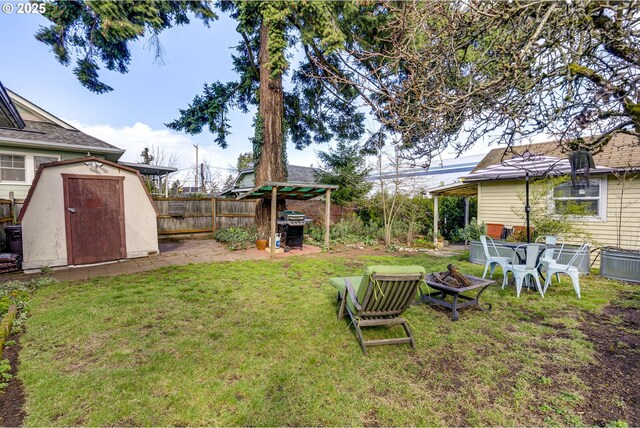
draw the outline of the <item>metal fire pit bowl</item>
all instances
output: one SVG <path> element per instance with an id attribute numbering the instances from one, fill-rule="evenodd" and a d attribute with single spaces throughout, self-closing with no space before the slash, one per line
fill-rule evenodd
<path id="1" fill-rule="evenodd" d="M 472 282 L 472 286 L 461 287 L 459 288 L 444 284 L 435 279 L 434 274 L 429 274 L 425 276 L 425 283 L 431 288 L 437 290 L 426 293 L 421 289 L 420 301 L 443 306 L 452 310 L 453 321 L 457 321 L 459 317 L 458 310 L 459 309 L 474 305 L 481 310 L 491 310 L 492 305 L 489 303 L 483 303 L 484 307 L 480 305 L 480 298 L 485 289 L 496 282 L 490 279 L 484 279 L 470 275 L 463 275 Z M 473 297 L 463 294 L 474 290 L 478 290 L 477 294 Z M 446 300 L 447 296 L 452 296 L 452 303 Z"/>

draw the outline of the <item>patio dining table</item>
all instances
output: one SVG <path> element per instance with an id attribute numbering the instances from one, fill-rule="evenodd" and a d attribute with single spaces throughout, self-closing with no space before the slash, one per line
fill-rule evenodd
<path id="1" fill-rule="evenodd" d="M 512 243 L 508 243 L 506 242 L 502 244 L 504 247 L 512 249 L 518 258 L 519 264 L 525 264 L 527 253 L 528 247 L 534 245 L 540 247 L 536 260 L 537 265 L 540 261 L 540 260 L 546 249 L 546 246 L 539 244 L 534 244 L 518 243 L 516 242 Z M 537 269 L 539 276 L 544 280 L 546 280 L 542 272 L 542 266 L 540 264 Z M 517 247 L 523 246 L 524 255 L 517 251 Z"/>

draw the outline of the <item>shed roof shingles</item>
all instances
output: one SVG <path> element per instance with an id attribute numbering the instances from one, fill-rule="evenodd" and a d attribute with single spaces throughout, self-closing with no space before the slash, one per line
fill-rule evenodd
<path id="1" fill-rule="evenodd" d="M 640 168 L 640 142 L 636 137 L 626 134 L 616 134 L 608 144 L 604 146 L 601 152 L 593 156 L 596 165 L 600 167 L 616 168 Z M 522 155 L 527 152 L 556 157 L 561 158 L 566 158 L 567 154 L 563 153 L 557 142 L 545 142 L 535 144 L 516 146 L 508 148 L 497 148 L 490 151 L 478 164 L 472 172 L 474 172 L 485 168 Z"/>
<path id="2" fill-rule="evenodd" d="M 54 124 L 49 123 L 25 120 L 26 127 L 22 130 L 18 129 L 0 128 L 0 142 L 3 138 L 29 140 L 29 141 L 83 146 L 88 148 L 99 149 L 122 150 L 114 146 L 80 131 L 66 129 Z"/>

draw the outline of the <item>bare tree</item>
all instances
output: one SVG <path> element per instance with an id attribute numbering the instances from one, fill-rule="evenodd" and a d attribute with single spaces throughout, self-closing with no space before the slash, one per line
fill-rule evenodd
<path id="1" fill-rule="evenodd" d="M 215 195 L 222 191 L 223 185 L 223 179 L 221 173 L 215 168 L 211 164 L 206 158 L 200 165 L 200 181 L 203 193 L 210 195 Z"/>
<path id="2" fill-rule="evenodd" d="M 345 20 L 352 27 L 351 36 L 341 51 L 327 58 L 307 50 L 313 66 L 306 72 L 324 80 L 335 87 L 348 86 L 357 91 L 382 125 L 380 134 L 398 136 L 402 155 L 428 166 L 433 157 L 450 147 L 461 153 L 477 142 L 499 143 L 510 147 L 542 133 L 556 139 L 565 151 L 581 148 L 596 153 L 617 133 L 640 136 L 640 9 L 638 1 L 579 0 L 560 2 L 543 0 L 505 1 L 468 0 L 395 2 L 387 0 L 370 9 L 362 8 L 363 21 L 378 19 L 381 25 L 373 31 L 365 25 L 358 26 Z M 349 73 L 340 72 L 347 66 Z"/>
<path id="3" fill-rule="evenodd" d="M 376 185 L 377 195 L 370 201 L 381 205 L 382 211 L 385 245 L 392 245 L 392 232 L 397 220 L 402 218 L 408 225 L 407 237 L 407 244 L 411 245 L 412 238 L 415 231 L 415 225 L 418 215 L 413 204 L 412 195 L 416 193 L 415 180 L 411 176 L 402 174 L 402 168 L 406 163 L 397 145 L 387 154 L 381 147 L 377 154 L 375 167 L 376 175 Z"/>
<path id="4" fill-rule="evenodd" d="M 152 145 L 150 149 L 152 157 L 151 165 L 160 166 L 165 166 L 170 167 L 177 168 L 180 163 L 180 159 L 179 155 L 175 152 L 166 152 L 164 148 L 165 147 L 155 146 Z"/>

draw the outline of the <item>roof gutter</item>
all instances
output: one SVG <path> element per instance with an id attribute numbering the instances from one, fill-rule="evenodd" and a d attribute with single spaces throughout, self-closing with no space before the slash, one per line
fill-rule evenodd
<path id="1" fill-rule="evenodd" d="M 97 153 L 106 153 L 123 155 L 122 154 L 126 151 L 121 149 L 113 147 L 113 148 L 94 146 L 90 146 L 71 144 L 58 143 L 34 140 L 28 140 L 6 137 L 0 137 L 0 141 L 9 142 L 16 146 L 25 147 L 50 148 L 65 151 L 87 151 Z"/>

